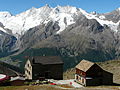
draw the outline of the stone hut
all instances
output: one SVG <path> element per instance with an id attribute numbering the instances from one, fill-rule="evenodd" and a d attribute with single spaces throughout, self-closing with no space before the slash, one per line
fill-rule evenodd
<path id="1" fill-rule="evenodd" d="M 43 78 L 48 79 L 63 79 L 63 62 L 60 57 L 56 56 L 37 56 L 29 58 L 28 59 L 25 65 L 25 75 L 26 79 L 31 80 L 35 80 Z"/>

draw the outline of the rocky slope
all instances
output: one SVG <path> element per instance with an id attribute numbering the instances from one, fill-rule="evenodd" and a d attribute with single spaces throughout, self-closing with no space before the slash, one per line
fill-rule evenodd
<path id="1" fill-rule="evenodd" d="M 0 24 L 0 56 L 8 55 L 12 53 L 10 52 L 13 52 L 15 48 L 15 44 L 17 40 L 17 39 L 13 34 L 12 36 L 11 30 L 7 29 L 6 30 L 1 22 Z"/>
<path id="2" fill-rule="evenodd" d="M 68 52 L 70 56 L 76 56 L 82 54 L 88 54 L 94 52 L 98 52 L 103 54 L 104 59 L 111 59 L 115 57 L 115 52 L 113 52 L 117 49 L 115 48 L 117 44 L 117 39 L 114 35 L 115 33 L 106 25 L 102 26 L 97 20 L 93 19 L 88 19 L 84 16 L 82 16 L 77 19 L 75 24 L 70 25 L 63 31 L 59 34 L 55 33 L 59 31 L 59 25 L 51 21 L 45 26 L 43 25 L 42 27 L 41 25 L 31 29 L 21 37 L 21 48 L 25 48 L 33 46 L 35 48 L 45 48 L 43 47 L 51 48 L 55 47 L 61 50 L 61 49 L 65 52 L 70 51 Z"/>

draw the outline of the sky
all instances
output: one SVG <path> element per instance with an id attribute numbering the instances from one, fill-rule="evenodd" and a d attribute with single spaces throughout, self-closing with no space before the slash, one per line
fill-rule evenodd
<path id="1" fill-rule="evenodd" d="M 18 14 L 33 7 L 39 8 L 47 4 L 51 6 L 52 7 L 56 7 L 57 5 L 64 6 L 68 5 L 70 6 L 74 6 L 78 8 L 81 8 L 88 12 L 96 11 L 98 13 L 104 13 L 109 12 L 115 10 L 115 9 L 120 7 L 120 0 L 0 0 L 0 11 L 8 11 L 12 14 L 14 14 L 12 15 Z"/>

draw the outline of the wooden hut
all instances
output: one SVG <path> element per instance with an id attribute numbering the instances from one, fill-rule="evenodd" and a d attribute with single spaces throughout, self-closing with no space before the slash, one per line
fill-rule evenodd
<path id="1" fill-rule="evenodd" d="M 100 85 L 109 85 L 113 84 L 113 74 L 104 70 L 98 65 L 97 64 L 86 60 L 82 60 L 76 67 L 76 71 L 75 78 L 76 82 L 77 82 L 85 86 L 89 86 Z"/>

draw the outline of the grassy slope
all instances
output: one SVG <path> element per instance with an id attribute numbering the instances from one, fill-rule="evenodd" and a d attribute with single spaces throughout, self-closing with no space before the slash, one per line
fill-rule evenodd
<path id="1" fill-rule="evenodd" d="M 113 73 L 113 79 L 114 83 L 116 83 L 120 84 L 120 60 L 109 60 L 111 61 L 107 61 L 102 63 L 100 62 L 101 63 L 97 63 L 104 69 L 112 73 Z"/>

